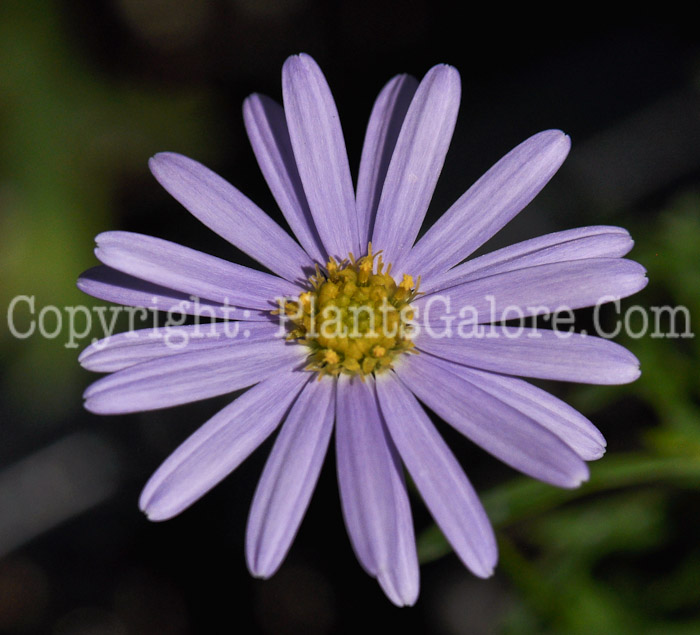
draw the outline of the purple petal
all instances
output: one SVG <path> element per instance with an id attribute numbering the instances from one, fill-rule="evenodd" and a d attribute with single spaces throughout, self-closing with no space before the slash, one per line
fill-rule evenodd
<path id="1" fill-rule="evenodd" d="M 520 379 L 464 367 L 453 367 L 453 371 L 461 377 L 536 421 L 558 437 L 578 454 L 583 460 L 587 461 L 599 459 L 605 452 L 606 442 L 602 434 L 591 422 L 569 405 L 543 390 Z"/>
<path id="2" fill-rule="evenodd" d="M 104 264 L 130 275 L 185 293 L 233 306 L 269 310 L 277 308 L 276 297 L 298 296 L 302 288 L 278 277 L 242 266 L 171 242 L 148 236 L 126 232 L 115 231 L 103 233 L 97 236 L 95 254 Z"/>
<path id="3" fill-rule="evenodd" d="M 357 212 L 359 218 L 362 244 L 368 243 L 371 238 L 377 209 L 393 152 L 408 108 L 418 85 L 417 79 L 409 75 L 398 75 L 386 84 L 375 101 L 369 121 L 363 146 L 358 175 L 356 200 Z"/>
<path id="4" fill-rule="evenodd" d="M 428 355 L 409 356 L 396 368 L 396 372 L 409 389 L 428 407 L 448 423 L 475 443 L 508 465 L 532 477 L 560 487 L 575 488 L 588 478 L 588 470 L 584 461 L 564 442 L 530 417 L 491 394 L 479 388 L 456 374 L 454 364 Z"/>
<path id="5" fill-rule="evenodd" d="M 258 342 L 247 342 L 229 346 L 206 349 L 158 358 L 129 367 L 94 382 L 84 393 L 86 409 L 98 414 L 119 414 L 150 410 L 188 403 L 232 392 L 252 385 L 284 369 L 296 367 L 302 364 L 307 351 L 306 347 L 276 339 Z"/>
<path id="6" fill-rule="evenodd" d="M 441 273 L 458 264 L 484 243 L 516 215 L 534 198 L 561 166 L 570 149 L 570 138 L 559 130 L 549 130 L 534 135 L 511 151 L 491 168 L 468 190 L 452 206 L 430 229 L 418 242 L 404 260 L 396 264 L 396 270 L 419 273 L 426 279 L 433 275 Z"/>
<path id="7" fill-rule="evenodd" d="M 268 340 L 284 336 L 285 331 L 273 322 L 213 322 L 206 324 L 195 324 L 180 326 L 169 326 L 127 331 L 116 335 L 112 335 L 95 342 L 83 350 L 78 359 L 85 369 L 97 372 L 114 372 L 156 358 L 213 348 L 226 347 L 248 342 Z"/>
<path id="8" fill-rule="evenodd" d="M 414 482 L 430 511 L 443 533 L 465 565 L 478 577 L 490 577 L 497 560 L 497 547 L 493 530 L 479 499 L 461 467 L 413 395 L 394 374 L 387 373 L 376 380 L 377 392 L 382 412 L 393 441 Z"/>
<path id="9" fill-rule="evenodd" d="M 624 384 L 636 380 L 640 375 L 638 359 L 623 347 L 609 340 L 572 332 L 541 329 L 497 326 L 469 325 L 462 337 L 455 332 L 451 338 L 434 338 L 423 332 L 414 342 L 418 349 L 459 364 L 505 374 L 545 379 L 596 384 Z"/>
<path id="10" fill-rule="evenodd" d="M 105 307 L 95 308 L 102 330 L 108 333 L 114 329 L 116 318 L 121 311 L 127 311 L 141 319 L 147 319 L 147 312 L 140 309 L 179 315 L 191 315 L 210 318 L 221 318 L 231 320 L 241 319 L 255 321 L 270 321 L 270 311 L 244 309 L 204 300 L 197 297 L 145 281 L 100 264 L 80 275 L 76 286 L 83 292 L 100 299 L 138 309 L 138 311 L 116 307 L 109 307 L 109 317 Z"/>
<path id="11" fill-rule="evenodd" d="M 384 261 L 394 263 L 403 259 L 413 244 L 423 221 L 444 163 L 458 113 L 461 91 L 459 74 L 454 68 L 440 64 L 429 71 L 418 88 L 405 117 L 387 173 L 377 211 L 372 240 L 374 250 L 382 250 Z"/>
<path id="12" fill-rule="evenodd" d="M 249 139 L 262 173 L 287 222 L 302 246 L 312 259 L 320 263 L 326 263 L 327 255 L 314 224 L 294 157 L 283 107 L 273 100 L 265 96 L 254 94 L 245 100 L 243 110 L 245 124 Z"/>
<path id="13" fill-rule="evenodd" d="M 226 477 L 272 433 L 304 385 L 311 380 L 309 373 L 288 371 L 282 372 L 249 390 L 205 423 L 172 453 L 148 481 L 141 495 L 139 504 L 150 520 L 157 521 L 169 519 L 183 511 Z"/>
<path id="14" fill-rule="evenodd" d="M 298 397 L 284 423 L 259 481 L 248 519 L 246 538 L 246 554 L 249 570 L 256 576 L 269 577 L 276 571 L 289 550 L 307 508 L 318 478 L 328 446 L 333 426 L 335 411 L 335 381 L 325 378 L 320 381 L 310 381 Z"/>
<path id="15" fill-rule="evenodd" d="M 149 166 L 152 172 L 161 185 L 193 215 L 209 228 L 273 272 L 292 282 L 305 279 L 303 268 L 313 268 L 313 261 L 285 231 L 251 201 L 225 180 L 196 161 L 175 153 L 159 153 L 150 159 Z"/>
<path id="16" fill-rule="evenodd" d="M 357 557 L 365 569 L 376 578 L 391 601 L 400 606 L 413 604 L 417 598 L 419 582 L 418 564 L 409 502 L 398 456 L 380 415 L 372 378 L 363 382 L 357 377 L 340 376 L 337 394 L 336 444 L 338 477 L 342 507 L 346 526 Z"/>
<path id="17" fill-rule="evenodd" d="M 360 235 L 353 188 L 345 144 L 337 110 L 327 82 L 316 62 L 305 53 L 287 59 L 283 68 L 283 98 L 289 133 L 300 176 L 315 225 L 328 254 L 342 260 L 351 252 L 357 255 L 365 252 L 367 246 L 360 243 Z"/>
<path id="18" fill-rule="evenodd" d="M 427 281 L 421 280 L 421 290 L 426 291 L 434 291 L 458 285 L 468 281 L 510 271 L 538 265 L 592 258 L 612 258 L 625 256 L 632 248 L 634 243 L 626 230 L 614 227 L 594 226 L 552 233 L 512 245 L 468 261 L 444 273 L 435 276 Z"/>
<path id="19" fill-rule="evenodd" d="M 637 263 L 626 259 L 597 258 L 541 265 L 494 275 L 472 281 L 419 298 L 413 305 L 420 309 L 421 322 L 443 327 L 446 319 L 450 318 L 458 323 L 463 320 L 478 323 L 505 321 L 532 315 L 552 313 L 561 310 L 571 310 L 610 302 L 633 294 L 645 287 L 648 281 L 643 267 Z"/>

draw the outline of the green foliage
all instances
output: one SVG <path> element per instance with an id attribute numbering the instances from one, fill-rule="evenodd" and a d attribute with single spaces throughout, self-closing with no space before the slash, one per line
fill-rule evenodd
<path id="1" fill-rule="evenodd" d="M 95 234 L 116 224 L 107 219 L 114 211 L 114 187 L 126 174 L 144 174 L 149 156 L 165 148 L 196 149 L 201 155 L 217 136 L 206 132 L 213 115 L 210 96 L 200 92 L 158 90 L 155 86 L 106 78 L 88 64 L 85 52 L 73 49 L 54 3 L 30 0 L 0 3 L 0 159 L 0 233 L 2 237 L 0 302 L 4 315 L 12 298 L 18 295 L 36 296 L 37 311 L 47 305 L 94 304 L 74 287 L 78 274 L 96 263 L 92 255 Z M 0 348 L 4 363 L 4 391 L 29 418 L 71 412 L 85 377 L 76 361 L 77 350 L 64 348 L 64 339 L 48 340 L 37 337 L 16 341 L 4 328 L 0 332 Z M 40 388 L 43 399 L 36 399 Z"/>

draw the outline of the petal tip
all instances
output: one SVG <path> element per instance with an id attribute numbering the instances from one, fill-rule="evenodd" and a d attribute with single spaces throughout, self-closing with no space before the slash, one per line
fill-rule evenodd
<path id="1" fill-rule="evenodd" d="M 284 62 L 282 71 L 283 76 L 289 72 L 320 72 L 320 67 L 313 57 L 308 54 L 303 52 L 289 56 Z"/>
<path id="2" fill-rule="evenodd" d="M 589 458 L 585 459 L 592 461 L 601 459 L 605 455 L 606 451 L 606 446 L 599 446 L 590 452 Z"/>
<path id="3" fill-rule="evenodd" d="M 413 606 L 417 601 L 419 594 L 419 585 L 417 580 L 405 580 L 403 585 L 399 580 L 393 581 L 390 575 L 385 573 L 379 572 L 377 579 L 382 589 L 390 601 L 396 606 L 400 608 Z M 396 582 L 399 583 L 397 588 Z"/>
<path id="4" fill-rule="evenodd" d="M 86 397 L 84 404 L 84 408 L 89 412 L 93 414 L 99 415 L 106 414 L 102 410 L 94 400 Z"/>
<path id="5" fill-rule="evenodd" d="M 253 116 L 256 109 L 264 107 L 264 103 L 272 101 L 271 99 L 259 93 L 252 93 L 243 100 L 242 109 L 244 120 L 248 120 Z"/>
<path id="6" fill-rule="evenodd" d="M 424 81 L 433 82 L 440 82 L 440 86 L 447 91 L 455 91 L 459 94 L 461 87 L 461 77 L 459 71 L 453 66 L 443 63 L 431 67 L 425 76 Z"/>
<path id="7" fill-rule="evenodd" d="M 482 579 L 488 579 L 494 575 L 499 556 L 497 543 L 492 532 L 487 542 L 484 543 L 478 553 L 478 559 L 472 559 L 467 565 L 470 571 L 476 576 Z"/>
<path id="8" fill-rule="evenodd" d="M 563 131 L 559 129 L 553 129 L 549 131 L 553 142 L 560 146 L 561 150 L 568 153 L 571 147 L 571 140 L 570 136 Z"/>
<path id="9" fill-rule="evenodd" d="M 169 159 L 172 153 L 163 151 L 155 154 L 149 158 L 148 163 L 149 167 L 152 171 L 157 168 L 163 163 Z"/>
<path id="10" fill-rule="evenodd" d="M 88 346 L 82 350 L 79 354 L 77 358 L 78 363 L 85 369 L 90 370 L 85 364 L 89 362 L 89 358 L 94 354 L 95 350 L 92 346 Z"/>
<path id="11" fill-rule="evenodd" d="M 97 246 L 107 241 L 112 237 L 121 233 L 126 233 L 122 232 L 111 230 L 113 231 L 107 231 L 101 232 L 95 236 L 94 241 Z"/>
<path id="12" fill-rule="evenodd" d="M 532 142 L 537 142 L 537 145 L 543 150 L 554 153 L 553 160 L 557 163 L 561 164 L 568 154 L 571 148 L 571 137 L 560 129 L 547 129 L 535 134 L 523 143 L 529 144 Z"/>
<path id="13" fill-rule="evenodd" d="M 641 375 L 641 363 L 637 357 L 630 351 L 624 347 L 609 340 L 614 346 L 616 351 L 619 356 L 616 366 L 616 371 L 611 375 L 611 379 L 608 383 L 615 385 L 619 385 L 631 383 L 637 380 Z"/>
<path id="14" fill-rule="evenodd" d="M 147 483 L 141 494 L 138 505 L 140 509 L 150 522 L 161 522 L 173 518 L 180 510 L 172 510 L 162 506 L 158 507 L 156 497 L 158 489 L 152 490 Z"/>
<path id="15" fill-rule="evenodd" d="M 302 63 L 314 68 L 321 69 L 318 63 L 313 56 L 303 51 L 302 51 L 294 55 L 290 56 L 297 59 Z"/>
<path id="16" fill-rule="evenodd" d="M 141 510 L 150 522 L 162 522 L 171 518 L 171 515 L 161 515 L 151 509 L 146 508 Z"/>
<path id="17" fill-rule="evenodd" d="M 178 153 L 167 151 L 163 151 L 157 153 L 148 159 L 148 166 L 152 174 L 158 179 L 162 175 L 164 171 L 170 168 L 185 167 L 176 165 L 178 163 L 189 162 L 194 161 Z"/>
<path id="18" fill-rule="evenodd" d="M 92 295 L 89 290 L 90 286 L 90 282 L 88 278 L 82 275 L 76 280 L 75 286 L 78 290 L 88 295 Z"/>
<path id="19" fill-rule="evenodd" d="M 590 473 L 587 464 L 584 462 L 582 462 L 582 468 L 575 473 L 571 474 L 569 484 L 563 486 L 568 489 L 575 489 L 581 486 L 588 481 L 590 477 Z"/>
<path id="20" fill-rule="evenodd" d="M 95 415 L 114 415 L 127 414 L 134 411 L 117 402 L 108 395 L 107 398 L 97 390 L 93 390 L 93 387 L 100 383 L 101 380 L 99 380 L 88 387 L 83 396 L 85 400 L 83 405 L 86 410 Z"/>
<path id="21" fill-rule="evenodd" d="M 495 571 L 495 564 L 494 566 L 490 566 L 477 570 L 472 570 L 472 573 L 477 577 L 482 579 L 486 579 L 490 578 L 494 575 Z"/>
<path id="22" fill-rule="evenodd" d="M 281 563 L 275 563 L 260 557 L 260 554 L 247 554 L 247 559 L 246 557 L 248 571 L 255 579 L 265 580 L 271 578 L 277 571 Z"/>
<path id="23" fill-rule="evenodd" d="M 456 67 L 446 63 L 440 63 L 435 65 L 429 69 L 428 73 L 437 73 L 448 74 L 454 76 L 459 76 L 459 72 Z"/>
<path id="24" fill-rule="evenodd" d="M 627 381 L 623 383 L 631 383 L 635 381 L 640 377 L 642 373 L 640 365 L 635 368 L 631 368 L 628 377 Z"/>

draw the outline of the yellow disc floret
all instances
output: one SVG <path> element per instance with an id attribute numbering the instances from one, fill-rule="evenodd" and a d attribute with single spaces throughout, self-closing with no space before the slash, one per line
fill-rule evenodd
<path id="1" fill-rule="evenodd" d="M 411 322 L 413 314 L 410 304 L 417 296 L 420 279 L 415 284 L 411 275 L 404 275 L 401 283 L 397 285 L 390 273 L 391 265 L 384 267 L 380 253 L 374 254 L 370 243 L 367 255 L 357 260 L 350 254 L 347 260 L 339 262 L 331 258 L 323 271 L 317 266 L 315 275 L 309 279 L 311 289 L 301 293 L 297 299 L 284 302 L 277 313 L 284 315 L 290 328 L 288 337 L 309 347 L 309 363 L 306 370 L 318 372 L 320 377 L 324 375 L 336 376 L 340 374 L 365 375 L 388 370 L 402 353 L 415 352 L 411 338 Z"/>

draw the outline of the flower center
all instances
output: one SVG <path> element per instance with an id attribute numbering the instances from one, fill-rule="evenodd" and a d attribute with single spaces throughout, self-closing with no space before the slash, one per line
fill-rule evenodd
<path id="1" fill-rule="evenodd" d="M 284 314 L 291 327 L 288 339 L 294 339 L 310 348 L 309 363 L 306 369 L 324 375 L 336 376 L 340 374 L 365 375 L 390 369 L 398 356 L 407 352 L 416 353 L 411 339 L 413 311 L 410 304 L 418 294 L 419 278 L 414 287 L 413 277 L 404 274 L 402 282 L 398 286 L 390 274 L 391 265 L 384 266 L 380 253 L 373 254 L 370 242 L 367 255 L 357 260 L 351 255 L 339 264 L 331 257 L 323 272 L 317 264 L 315 275 L 309 278 L 311 289 L 300 294 L 297 300 L 284 302 L 279 312 Z"/>

